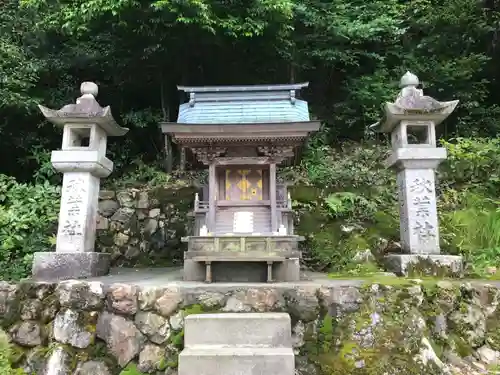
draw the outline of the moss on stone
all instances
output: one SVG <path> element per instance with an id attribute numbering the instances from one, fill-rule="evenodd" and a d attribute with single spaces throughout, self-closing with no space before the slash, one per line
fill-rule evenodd
<path id="1" fill-rule="evenodd" d="M 460 287 L 452 284 L 440 285 L 438 280 L 426 283 L 416 282 L 410 279 L 390 278 L 390 285 L 366 282 L 360 288 L 363 297 L 359 310 L 344 316 L 334 317 L 326 315 L 320 319 L 316 337 L 308 337 L 303 349 L 310 362 L 315 363 L 321 375 L 378 375 L 384 373 L 402 373 L 410 375 L 422 374 L 439 375 L 441 371 L 436 363 L 430 362 L 425 365 L 416 359 L 422 345 L 422 339 L 427 338 L 438 357 L 446 350 L 456 347 L 461 356 L 471 355 L 471 349 L 458 333 L 451 337 L 452 342 L 433 336 L 426 326 L 421 325 L 420 320 L 428 320 L 427 310 L 436 314 L 447 310 L 449 303 L 454 303 L 458 297 Z M 391 281 L 397 279 L 397 284 Z M 439 299 L 444 298 L 444 302 Z"/>
<path id="2" fill-rule="evenodd" d="M 289 187 L 290 193 L 294 200 L 306 203 L 317 202 L 320 198 L 322 196 L 323 190 L 319 188 L 314 186 L 300 185 L 293 185 Z"/>
<path id="3" fill-rule="evenodd" d="M 149 196 L 154 199 L 158 201 L 160 205 L 168 204 L 171 203 L 177 206 L 187 206 L 194 201 L 194 195 L 197 190 L 194 186 L 189 186 L 188 183 L 182 180 L 178 180 L 177 185 L 175 185 L 164 187 L 155 187 L 149 191 Z"/>
<path id="4" fill-rule="evenodd" d="M 88 360 L 95 360 L 103 362 L 111 371 L 112 374 L 118 373 L 119 367 L 117 362 L 114 356 L 109 354 L 106 344 L 103 340 L 96 339 L 94 344 L 90 346 L 86 349 L 81 351 L 82 355 L 86 355 Z"/>
<path id="5" fill-rule="evenodd" d="M 27 349 L 15 344 L 10 343 L 10 363 L 14 365 L 18 364 L 26 357 Z"/>
<path id="6" fill-rule="evenodd" d="M 188 315 L 207 313 L 211 311 L 212 310 L 207 309 L 207 308 L 200 304 L 195 304 L 188 306 L 183 309 L 182 309 L 184 316 L 185 317 L 190 316 Z"/>
<path id="7" fill-rule="evenodd" d="M 167 369 L 168 367 L 167 361 L 166 358 L 161 358 L 157 366 L 157 367 L 159 371 L 163 371 Z"/>
<path id="8" fill-rule="evenodd" d="M 488 344 L 491 348 L 495 350 L 500 351 L 500 308 L 497 306 L 496 312 L 490 316 L 488 318 L 486 322 L 486 340 Z"/>
<path id="9" fill-rule="evenodd" d="M 121 375 L 148 375 L 142 372 L 137 369 L 137 365 L 134 363 L 130 363 L 118 374 Z"/>
<path id="10" fill-rule="evenodd" d="M 449 337 L 449 338 L 447 342 L 451 349 L 455 352 L 461 357 L 466 357 L 471 355 L 474 351 L 470 344 L 468 344 L 466 340 L 458 334 L 454 333 L 452 333 Z"/>
<path id="11" fill-rule="evenodd" d="M 190 315 L 197 314 L 207 313 L 206 309 L 200 304 L 194 304 L 185 307 L 179 311 L 183 316 L 184 318 Z M 183 328 L 170 337 L 170 342 L 177 348 L 182 350 L 183 346 L 184 332 Z"/>
<path id="12" fill-rule="evenodd" d="M 460 278 L 462 275 L 458 272 L 454 272 L 450 267 L 443 265 L 437 263 L 427 258 L 421 257 L 417 262 L 413 262 L 409 263 L 407 270 L 408 276 L 413 277 L 431 276 L 435 277 L 444 278 L 449 277 L 456 278 Z"/>

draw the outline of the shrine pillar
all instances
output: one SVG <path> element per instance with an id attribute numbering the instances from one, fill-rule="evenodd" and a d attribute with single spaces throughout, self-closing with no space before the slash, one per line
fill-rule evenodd
<path id="1" fill-rule="evenodd" d="M 110 254 L 95 252 L 96 227 L 100 179 L 109 176 L 113 169 L 113 162 L 105 156 L 108 136 L 120 136 L 126 134 L 128 129 L 120 127 L 113 118 L 109 107 L 102 108 L 95 99 L 98 92 L 98 86 L 90 81 L 81 84 L 81 97 L 76 100 L 76 104 L 65 105 L 61 110 L 52 110 L 39 105 L 41 111 L 48 121 L 63 128 L 63 137 L 61 150 L 52 151 L 51 161 L 54 168 L 63 174 L 63 181 L 55 252 L 38 252 L 34 254 L 32 274 L 35 279 L 72 279 L 106 275 L 110 269 Z"/>
<path id="2" fill-rule="evenodd" d="M 271 222 L 271 232 L 275 234 L 278 230 L 277 204 L 277 200 L 276 193 L 277 189 L 276 178 L 276 163 L 273 159 L 269 166 L 269 194 L 270 200 Z"/>
<path id="3" fill-rule="evenodd" d="M 386 258 L 388 269 L 401 275 L 412 273 L 437 274 L 447 273 L 458 274 L 462 272 L 462 257 L 441 254 L 436 196 L 435 171 L 440 163 L 448 156 L 445 148 L 437 147 L 435 127 L 450 115 L 459 101 L 440 102 L 423 94 L 422 90 L 417 88 L 419 84 L 418 78 L 408 71 L 400 81 L 401 92 L 394 103 L 385 103 L 383 120 L 371 126 L 373 130 L 391 134 L 392 153 L 386 161 L 386 166 L 396 171 L 399 200 L 400 222 L 400 241 L 403 254 L 389 254 Z"/>
<path id="4" fill-rule="evenodd" d="M 208 228 L 209 232 L 214 233 L 216 232 L 216 220 L 217 198 L 217 183 L 216 166 L 215 159 L 211 158 L 209 162 L 209 201 L 208 224 Z"/>

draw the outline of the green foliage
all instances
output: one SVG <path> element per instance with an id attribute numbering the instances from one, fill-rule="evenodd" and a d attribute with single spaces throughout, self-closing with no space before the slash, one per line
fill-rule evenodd
<path id="1" fill-rule="evenodd" d="M 62 27 L 64 31 L 71 34 L 89 31 L 91 22 L 106 17 L 117 20 L 120 15 L 129 11 L 140 11 L 152 14 L 158 13 L 172 24 L 179 24 L 199 27 L 211 33 L 221 32 L 226 33 L 235 37 L 261 35 L 264 30 L 271 20 L 276 21 L 287 21 L 292 15 L 292 2 L 288 0 L 275 1 L 243 2 L 235 2 L 224 6 L 215 2 L 202 0 L 178 1 L 157 0 L 150 2 L 147 7 L 139 1 L 129 0 L 110 1 L 106 0 L 77 1 L 70 3 L 56 2 L 49 5 L 46 1 L 34 0 L 25 0 L 21 3 L 29 8 L 34 8 L 45 11 L 47 17 L 43 20 L 42 25 L 57 28 Z M 241 12 L 243 6 L 247 6 L 245 12 Z"/>
<path id="2" fill-rule="evenodd" d="M 441 177 L 449 185 L 455 188 L 466 188 L 470 187 L 488 194 L 496 195 L 500 190 L 500 139 L 494 138 L 490 139 L 480 138 L 460 138 L 447 141 L 442 141 L 443 145 L 448 149 L 448 159 L 441 168 Z"/>
<path id="3" fill-rule="evenodd" d="M 472 138 L 459 138 L 443 143 L 448 150 L 448 160 L 441 166 L 439 176 L 441 185 L 440 208 L 440 217 L 441 235 L 444 249 L 451 253 L 459 253 L 464 255 L 468 261 L 471 274 L 485 276 L 489 267 L 499 267 L 500 243 L 500 217 L 498 196 L 500 192 L 499 172 L 500 168 L 500 144 L 498 139 Z"/>
<path id="4" fill-rule="evenodd" d="M 441 216 L 442 235 L 443 241 L 449 252 L 463 254 L 470 263 L 472 273 L 484 276 L 484 270 L 490 266 L 500 267 L 500 212 L 498 208 L 499 202 L 480 196 L 469 193 L 465 193 L 461 198 L 460 203 L 455 206 L 454 210 L 445 212 Z"/>
<path id="5" fill-rule="evenodd" d="M 146 375 L 142 372 L 141 372 L 137 369 L 137 365 L 134 363 L 130 363 L 121 371 L 119 375 Z"/>
<path id="6" fill-rule="evenodd" d="M 481 209 L 481 220 L 489 222 L 478 240 L 454 232 L 459 228 L 472 227 L 464 223 L 467 208 L 453 198 L 468 189 L 486 198 L 499 196 L 500 144 L 498 139 L 500 110 L 495 97 L 500 87 L 499 59 L 496 26 L 500 19 L 500 8 L 495 3 L 472 0 L 415 1 L 381 0 L 292 0 L 266 1 L 158 0 L 147 2 L 135 0 L 4 0 L 0 17 L 0 143 L 1 173 L 39 184 L 29 189 L 49 192 L 61 179 L 50 165 L 48 150 L 59 148 L 61 134 L 43 120 L 35 104 L 58 108 L 75 101 L 80 81 L 93 80 L 99 84 L 99 102 L 110 106 L 119 123 L 131 129 L 127 136 L 109 141 L 108 154 L 115 164 L 114 177 L 103 182 L 117 188 L 144 185 L 164 185 L 176 180 L 176 174 L 168 175 L 161 171 L 163 140 L 158 131 L 158 121 L 175 121 L 179 100 L 176 85 L 252 84 L 311 81 L 310 87 L 304 91 L 313 117 L 323 120 L 321 131 L 311 140 L 301 167 L 289 169 L 286 174 L 298 184 L 312 186 L 307 193 L 316 195 L 307 199 L 294 195 L 295 205 L 305 219 L 299 223 L 299 230 L 307 236 L 308 258 L 329 266 L 345 267 L 353 253 L 364 246 L 375 247 L 377 237 L 397 240 L 398 228 L 395 177 L 381 165 L 390 147 L 365 129 L 378 118 L 381 103 L 396 98 L 398 78 L 408 69 L 420 76 L 426 93 L 440 100 L 459 99 L 460 103 L 454 114 L 441 125 L 443 142 L 449 151 L 449 160 L 442 166 L 439 178 L 441 194 L 447 199 L 440 209 L 445 217 L 442 230 L 445 246 L 452 252 L 474 254 L 473 246 L 489 246 L 480 252 L 495 254 L 495 231 L 488 209 Z M 37 249 L 49 247 L 43 230 L 54 223 L 53 214 L 39 212 L 41 221 L 12 224 L 23 206 L 32 211 L 33 204 L 24 194 L 17 207 L 11 198 L 1 207 L 0 220 L 9 228 L 21 228 L 16 234 L 9 229 L 0 230 L 7 244 L 0 257 L 0 267 L 13 259 L 23 259 L 18 276 L 28 267 L 30 254 Z M 360 147 L 344 140 L 371 142 Z M 358 228 L 348 233 L 340 229 L 346 225 Z M 174 149 L 174 162 L 179 159 L 179 149 Z"/>
<path id="7" fill-rule="evenodd" d="M 294 205 L 301 218 L 298 227 L 298 232 L 307 238 L 305 258 L 311 267 L 325 271 L 357 273 L 367 271 L 353 261 L 354 255 L 359 252 L 375 248 L 379 238 L 393 239 L 398 233 L 398 221 L 395 197 L 397 193 L 393 173 L 383 167 L 382 162 L 388 152 L 385 146 L 370 144 L 362 146 L 346 143 L 337 151 L 330 147 L 313 145 L 301 166 L 294 171 L 295 181 L 299 184 L 314 184 L 309 187 L 300 187 L 292 189 L 292 197 L 295 201 Z"/>
<path id="8" fill-rule="evenodd" d="M 139 160 L 134 160 L 132 163 L 132 169 L 130 169 L 118 178 L 111 179 L 108 185 L 110 185 L 116 189 L 131 187 L 150 186 L 161 186 L 167 184 L 172 181 L 172 176 L 163 171 L 155 165 L 149 165 Z"/>
<path id="9" fill-rule="evenodd" d="M 338 149 L 323 145 L 313 143 L 304 157 L 302 168 L 304 178 L 314 184 L 331 189 L 343 191 L 347 187 L 359 190 L 381 187 L 389 191 L 392 172 L 386 171 L 382 164 L 384 159 L 388 156 L 388 147 L 383 145 L 369 144 L 365 144 L 361 148 L 359 144 L 351 143 L 345 143 Z"/>
<path id="10" fill-rule="evenodd" d="M 50 251 L 53 244 L 55 228 L 59 206 L 59 188 L 48 183 L 34 185 L 19 183 L 14 179 L 0 174 L 0 265 L 3 279 L 17 279 L 29 275 L 31 266 L 32 254 L 37 251 Z"/>
<path id="11" fill-rule="evenodd" d="M 24 110 L 27 110 L 34 104 L 35 98 L 32 90 L 36 85 L 40 68 L 40 62 L 34 54 L 32 48 L 27 47 L 25 44 L 30 35 L 30 19 L 35 18 L 35 13 L 28 11 L 22 11 L 18 9 L 18 3 L 14 1 L 2 1 L 2 11 L 0 15 L 0 77 L 2 77 L 2 83 L 0 86 L 0 108 L 13 107 Z"/>
<path id="12" fill-rule="evenodd" d="M 442 375 L 442 370 L 433 360 L 423 363 L 418 357 L 424 337 L 432 339 L 434 335 L 417 324 L 424 318 L 429 326 L 434 323 L 435 316 L 428 313 L 423 313 L 424 309 L 439 311 L 442 301 L 435 295 L 427 298 L 423 305 L 421 298 L 428 292 L 428 288 L 436 288 L 436 280 L 416 286 L 408 280 L 393 277 L 386 280 L 370 280 L 361 289 L 360 305 L 355 312 L 338 314 L 334 316 L 325 315 L 318 326 L 318 335 L 307 342 L 305 355 L 320 368 L 318 373 L 322 375 L 377 375 L 385 373 L 402 373 L 410 375 L 425 374 Z M 436 354 L 441 354 L 442 350 L 436 346 Z"/>
<path id="13" fill-rule="evenodd" d="M 17 370 L 12 369 L 11 364 L 12 357 L 13 353 L 9 340 L 8 336 L 4 331 L 0 330 L 0 373 L 3 375 L 22 375 L 26 373 L 20 369 L 15 369 Z"/>
<path id="14" fill-rule="evenodd" d="M 456 98 L 461 101 L 455 115 L 443 124 L 444 136 L 480 136 L 493 137 L 497 134 L 500 108 L 494 99 L 499 86 L 498 58 L 495 26 L 499 19 L 500 9 L 494 3 L 471 0 L 445 0 L 438 3 L 423 0 L 406 2 L 396 0 L 350 1 L 298 0 L 221 2 L 209 0 L 170 1 L 106 0 L 51 1 L 43 0 L 5 0 L 0 17 L 0 75 L 3 79 L 0 89 L 1 133 L 0 150 L 10 157 L 0 172 L 28 179 L 36 168 L 32 163 L 27 170 L 16 170 L 16 163 L 28 157 L 33 146 L 58 147 L 61 137 L 50 125 L 39 126 L 42 119 L 34 105 L 39 103 L 56 108 L 75 101 L 79 81 L 93 79 L 100 84 L 100 101 L 110 105 L 119 121 L 131 129 L 128 136 L 111 143 L 110 150 L 118 167 L 140 157 L 152 161 L 162 150 L 162 139 L 158 135 L 157 122 L 175 120 L 178 103 L 177 84 L 200 85 L 311 81 L 310 87 L 305 93 L 314 116 L 324 121 L 321 137 L 327 146 L 341 139 L 363 140 L 367 138 L 366 128 L 379 117 L 380 104 L 395 97 L 399 78 L 407 69 L 414 70 L 424 82 L 425 90 L 443 100 Z M 311 175 L 324 171 L 322 166 Z"/>
<path id="15" fill-rule="evenodd" d="M 292 189 L 292 196 L 295 200 L 295 206 L 302 218 L 298 226 L 299 232 L 307 237 L 305 258 L 313 268 L 351 275 L 375 272 L 372 264 L 357 264 L 352 261 L 354 254 L 371 248 L 375 253 L 382 252 L 379 239 L 399 241 L 399 220 L 394 172 L 385 169 L 381 162 L 385 156 L 387 147 L 368 145 L 357 147 L 347 144 L 337 151 L 325 146 L 314 147 L 305 158 L 302 168 L 294 171 L 297 183 L 315 185 Z M 500 217 L 498 197 L 500 190 L 496 175 L 500 169 L 500 147 L 497 139 L 459 138 L 443 142 L 449 153 L 449 158 L 439 169 L 439 205 L 442 247 L 447 253 L 464 255 L 468 263 L 470 275 L 485 276 L 490 267 L 499 267 L 500 241 Z"/>
<path id="16" fill-rule="evenodd" d="M 339 192 L 337 193 L 333 193 L 327 196 L 325 200 L 326 205 L 331 216 L 336 218 L 363 217 L 373 217 L 377 207 L 375 202 L 372 202 L 360 195 L 349 192 Z"/>
<path id="17" fill-rule="evenodd" d="M 62 178 L 61 174 L 54 169 L 51 163 L 51 153 L 45 149 L 41 145 L 33 147 L 31 155 L 27 160 L 33 160 L 39 167 L 33 174 L 33 179 L 35 183 L 42 183 L 48 182 L 56 184 L 60 184 L 62 182 Z"/>

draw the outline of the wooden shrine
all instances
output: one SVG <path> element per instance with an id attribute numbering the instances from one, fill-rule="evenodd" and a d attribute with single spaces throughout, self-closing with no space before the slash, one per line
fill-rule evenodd
<path id="1" fill-rule="evenodd" d="M 181 169 L 187 162 L 200 163 L 208 167 L 208 186 L 195 196 L 193 235 L 182 239 L 189 243 L 184 262 L 184 280 L 189 281 L 244 281 L 249 282 L 294 281 L 300 278 L 300 253 L 298 244 L 303 238 L 294 234 L 291 200 L 285 184 L 277 184 L 276 167 L 290 164 L 298 161 L 300 149 L 309 135 L 320 128 L 320 121 L 311 121 L 307 103 L 297 97 L 300 90 L 309 84 L 272 85 L 199 87 L 177 87 L 188 94 L 188 101 L 180 105 L 177 123 L 161 123 L 167 147 L 171 141 L 177 144 L 181 151 Z"/>

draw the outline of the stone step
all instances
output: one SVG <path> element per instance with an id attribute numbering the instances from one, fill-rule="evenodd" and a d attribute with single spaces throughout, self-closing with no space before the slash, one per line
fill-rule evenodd
<path id="1" fill-rule="evenodd" d="M 179 356 L 179 375 L 293 375 L 295 367 L 294 360 L 294 354 L 292 348 L 271 348 L 267 347 L 261 348 L 224 347 L 212 346 L 195 346 L 197 347 L 187 348 L 182 351 Z M 207 336 L 211 333 L 206 332 Z"/>
<path id="2" fill-rule="evenodd" d="M 291 320 L 289 315 L 285 313 L 221 313 L 219 314 L 203 314 L 187 316 L 185 320 L 184 337 L 184 346 L 187 348 L 197 346 L 218 345 L 244 347 L 266 347 L 275 348 L 292 346 L 291 337 Z"/>

